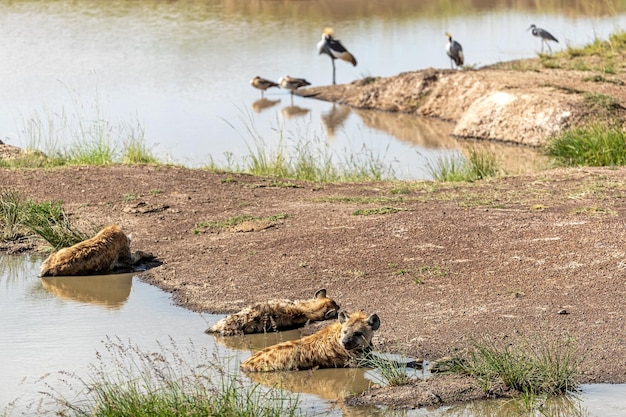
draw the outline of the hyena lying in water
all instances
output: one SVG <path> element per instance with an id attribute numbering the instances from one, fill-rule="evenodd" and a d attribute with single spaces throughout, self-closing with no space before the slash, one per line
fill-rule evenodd
<path id="1" fill-rule="evenodd" d="M 204 332 L 209 333 L 219 333 L 223 336 L 227 336 L 292 329 L 304 326 L 308 322 L 318 321 L 337 318 L 337 314 L 340 307 L 336 302 L 328 297 L 325 289 L 320 289 L 315 294 L 314 298 L 309 300 L 275 300 L 257 304 L 247 307 L 238 313 L 232 314 L 220 320 Z"/>
<path id="2" fill-rule="evenodd" d="M 102 230 L 93 237 L 70 247 L 62 249 L 50 255 L 42 264 L 40 270 L 40 276 L 65 276 L 86 275 L 108 271 L 117 265 L 131 265 L 130 240 L 118 225 L 110 225 Z"/>
<path id="3" fill-rule="evenodd" d="M 289 341 L 268 347 L 254 354 L 241 364 L 241 370 L 248 372 L 255 372 L 301 370 L 316 368 L 351 367 L 358 366 L 359 359 L 370 351 L 373 332 L 380 327 L 380 319 L 375 313 L 366 318 L 364 314 L 360 312 L 349 314 L 342 311 L 339 315 L 337 322 L 313 334 L 294 341 Z"/>

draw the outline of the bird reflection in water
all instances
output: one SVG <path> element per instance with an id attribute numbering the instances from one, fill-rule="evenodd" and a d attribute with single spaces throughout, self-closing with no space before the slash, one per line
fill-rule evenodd
<path id="1" fill-rule="evenodd" d="M 284 118 L 289 119 L 297 117 L 301 117 L 309 113 L 311 109 L 303 108 L 295 105 L 291 105 L 285 107 L 281 109 L 281 114 Z"/>
<path id="2" fill-rule="evenodd" d="M 327 112 L 326 112 L 321 115 L 322 122 L 326 130 L 328 137 L 334 137 L 336 129 L 342 126 L 347 119 L 351 113 L 351 109 L 347 106 L 333 104 L 332 108 Z"/>
<path id="3" fill-rule="evenodd" d="M 265 110 L 278 104 L 282 100 L 278 99 L 274 100 L 270 100 L 265 98 L 262 98 L 252 103 L 252 108 L 256 113 L 260 113 Z"/>

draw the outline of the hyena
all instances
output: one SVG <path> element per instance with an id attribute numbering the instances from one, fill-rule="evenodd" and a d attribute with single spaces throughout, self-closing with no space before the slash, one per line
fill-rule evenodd
<path id="1" fill-rule="evenodd" d="M 274 300 L 249 306 L 237 313 L 228 316 L 220 320 L 204 332 L 209 333 L 217 333 L 226 336 L 284 330 L 301 327 L 310 322 L 337 318 L 337 314 L 340 307 L 335 301 L 327 297 L 326 289 L 320 289 L 315 294 L 313 299 L 305 300 Z"/>
<path id="2" fill-rule="evenodd" d="M 62 249 L 50 255 L 43 263 L 40 270 L 40 276 L 65 276 L 86 275 L 108 271 L 117 265 L 131 265 L 130 240 L 124 233 L 118 225 L 109 225 L 93 237 L 70 247 Z"/>
<path id="3" fill-rule="evenodd" d="M 360 312 L 349 314 L 343 311 L 339 313 L 337 322 L 313 334 L 294 341 L 289 341 L 274 345 L 257 352 L 241 364 L 241 370 L 248 372 L 259 372 L 297 370 L 303 370 L 315 368 L 350 367 L 358 366 L 359 359 L 370 351 L 373 332 L 380 327 L 380 319 L 375 313 L 366 318 L 364 314 Z"/>

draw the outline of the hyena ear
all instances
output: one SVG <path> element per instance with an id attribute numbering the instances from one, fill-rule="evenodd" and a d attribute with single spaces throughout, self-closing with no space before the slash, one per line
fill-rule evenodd
<path id="1" fill-rule="evenodd" d="M 349 316 L 345 311 L 341 311 L 340 313 L 339 311 L 338 318 L 339 322 L 343 324 L 345 322 L 348 320 Z"/>
<path id="2" fill-rule="evenodd" d="M 326 298 L 326 289 L 319 289 L 315 294 L 315 298 Z"/>
<path id="3" fill-rule="evenodd" d="M 367 323 L 374 331 L 377 330 L 380 326 L 380 320 L 377 314 L 372 314 L 368 317 L 367 322 Z"/>

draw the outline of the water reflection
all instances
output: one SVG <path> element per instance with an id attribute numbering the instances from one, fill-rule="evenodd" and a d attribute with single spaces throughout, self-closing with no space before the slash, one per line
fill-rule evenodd
<path id="1" fill-rule="evenodd" d="M 345 105 L 333 104 L 331 110 L 321 113 L 321 120 L 326 130 L 327 136 L 332 139 L 335 135 L 335 131 L 342 126 L 347 119 L 351 113 L 351 108 Z"/>
<path id="2" fill-rule="evenodd" d="M 301 331 L 296 329 L 292 330 L 277 332 L 272 332 L 235 336 L 224 337 L 214 333 L 209 334 L 220 344 L 232 350 L 246 351 L 259 350 L 271 345 L 277 344 L 285 341 L 299 339 L 302 335 Z"/>
<path id="3" fill-rule="evenodd" d="M 519 145 L 486 141 L 469 141 L 459 141 L 458 143 L 465 155 L 468 156 L 471 152 L 476 151 L 482 153 L 495 155 L 500 165 L 505 169 L 508 174 L 519 174 L 535 172 L 549 167 L 549 158 L 542 154 L 539 149 Z"/>
<path id="4" fill-rule="evenodd" d="M 551 13 L 560 12 L 572 17 L 581 16 L 602 16 L 614 13 L 624 7 L 623 1 L 611 2 L 607 1 L 597 2 L 582 0 L 551 0 L 540 2 L 533 0 L 477 0 L 439 1 L 389 0 L 382 2 L 378 0 L 320 0 L 313 2 L 296 2 L 294 6 L 298 11 L 290 15 L 281 2 L 271 2 L 260 0 L 255 0 L 243 2 L 236 0 L 221 0 L 224 13 L 245 16 L 257 19 L 267 18 L 271 16 L 306 16 L 312 19 L 319 20 L 332 16 L 335 21 L 369 18 L 373 15 L 387 17 L 410 19 L 420 16 L 422 17 L 457 16 L 467 13 L 508 9 L 512 8 L 528 12 L 538 11 L 544 13 Z"/>
<path id="5" fill-rule="evenodd" d="M 43 288 L 62 300 L 69 300 L 98 305 L 108 309 L 120 309 L 128 299 L 131 292 L 133 275 L 131 272 L 126 274 L 83 276 L 61 277 L 40 277 Z"/>
<path id="6" fill-rule="evenodd" d="M 420 117 L 415 115 L 402 113 L 394 113 L 371 110 L 355 109 L 354 111 L 361 119 L 366 126 L 385 132 L 405 142 L 431 149 L 438 149 L 442 148 L 453 149 L 458 148 L 458 142 L 450 136 L 454 128 L 453 124 L 436 119 Z"/>
<path id="7" fill-rule="evenodd" d="M 38 257 L 32 256 L 2 255 L 0 257 L 0 277 L 5 277 L 4 281 L 7 286 L 12 285 L 14 280 L 25 279 L 31 271 L 36 270 L 41 263 L 42 259 Z"/>
<path id="8" fill-rule="evenodd" d="M 261 112 L 274 106 L 281 102 L 281 100 L 280 99 L 272 100 L 264 98 L 262 98 L 252 103 L 252 109 L 257 113 L 261 113 Z"/>
<path id="9" fill-rule="evenodd" d="M 536 397 L 534 403 L 527 402 L 521 399 L 493 400 L 474 401 L 466 404 L 456 404 L 446 408 L 439 415 L 443 417 L 516 417 L 524 415 L 533 416 L 576 417 L 585 417 L 590 415 L 588 410 L 584 406 L 581 398 L 571 395 L 565 395 L 546 399 Z"/>
<path id="10" fill-rule="evenodd" d="M 252 381 L 271 387 L 280 387 L 289 391 L 315 395 L 323 399 L 332 400 L 340 400 L 351 394 L 365 391 L 372 385 L 372 381 L 366 377 L 367 370 L 363 368 L 334 368 L 332 369 L 320 369 L 309 371 L 265 372 L 254 372 L 246 374 Z"/>
<path id="11" fill-rule="evenodd" d="M 309 113 L 311 110 L 307 108 L 303 108 L 292 104 L 281 109 L 281 114 L 285 119 L 289 119 L 297 117 L 302 117 Z"/>

